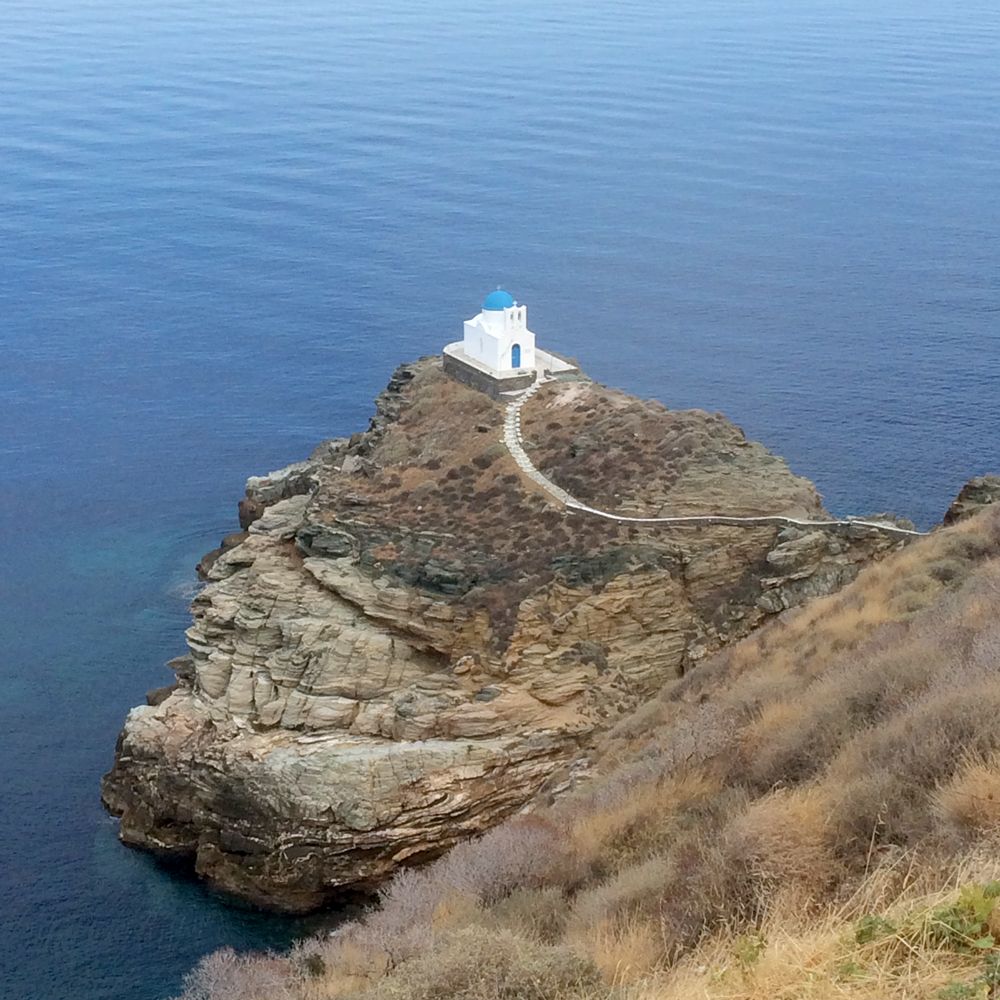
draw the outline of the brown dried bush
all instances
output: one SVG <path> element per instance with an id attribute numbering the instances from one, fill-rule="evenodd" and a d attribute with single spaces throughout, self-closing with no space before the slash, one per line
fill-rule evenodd
<path id="1" fill-rule="evenodd" d="M 653 856 L 641 863 L 624 868 L 608 878 L 579 892 L 573 900 L 568 919 L 568 934 L 571 940 L 585 938 L 590 929 L 600 927 L 606 928 L 644 909 L 648 909 L 658 901 L 671 880 L 672 868 L 668 860 L 661 856 Z"/>
<path id="2" fill-rule="evenodd" d="M 730 823 L 726 833 L 725 853 L 729 860 L 756 881 L 763 901 L 777 889 L 796 885 L 806 898 L 820 899 L 843 873 L 832 848 L 830 822 L 831 804 L 823 788 L 812 787 L 793 790 L 778 790 L 752 803 Z"/>
<path id="3" fill-rule="evenodd" d="M 293 1000 L 299 996 L 304 977 L 288 959 L 268 954 L 258 955 L 239 955 L 231 948 L 224 948 L 206 956 L 184 979 L 182 992 L 176 1000 Z"/>
<path id="4" fill-rule="evenodd" d="M 962 833 L 975 835 L 992 834 L 1000 831 L 1000 756 L 994 754 L 987 757 L 967 755 L 956 773 L 935 792 L 934 799 L 935 813 L 947 824 L 951 825 Z"/>
<path id="5" fill-rule="evenodd" d="M 566 886 L 549 886 L 541 889 L 517 889 L 482 912 L 479 919 L 486 926 L 499 926 L 546 943 L 555 943 L 560 940 L 564 931 L 568 913 Z"/>
<path id="6" fill-rule="evenodd" d="M 444 935 L 432 953 L 411 959 L 372 989 L 359 995 L 358 1000 L 558 1000 L 596 1000 L 607 996 L 598 971 L 592 962 L 565 947 L 547 945 L 505 930 L 471 927 Z"/>

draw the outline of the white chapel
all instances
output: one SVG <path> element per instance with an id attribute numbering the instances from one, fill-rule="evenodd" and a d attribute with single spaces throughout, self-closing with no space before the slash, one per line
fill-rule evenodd
<path id="1" fill-rule="evenodd" d="M 510 293 L 502 289 L 497 289 L 487 295 L 478 314 L 464 323 L 463 349 L 467 358 L 477 361 L 498 373 L 535 369 L 535 336 L 527 327 L 527 307 L 515 301 Z"/>
<path id="2" fill-rule="evenodd" d="M 536 348 L 535 335 L 527 326 L 527 307 L 505 290 L 498 288 L 485 297 L 480 312 L 463 323 L 463 339 L 446 345 L 443 352 L 444 369 L 455 378 L 496 398 L 501 398 L 506 393 L 522 391 L 538 380 L 578 371 L 573 363 L 549 352 Z"/>

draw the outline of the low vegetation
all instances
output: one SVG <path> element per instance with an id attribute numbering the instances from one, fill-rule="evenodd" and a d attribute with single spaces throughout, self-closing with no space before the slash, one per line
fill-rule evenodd
<path id="1" fill-rule="evenodd" d="M 402 872 L 385 888 L 378 909 L 330 935 L 302 942 L 289 955 L 240 957 L 227 950 L 208 957 L 189 977 L 183 1000 L 513 1000 L 517 998 L 652 1000 L 795 998 L 982 1000 L 1000 995 L 1000 528 L 1000 510 L 990 510 L 929 537 L 869 568 L 841 592 L 780 618 L 672 684 L 607 735 L 587 778 L 566 795 L 459 847 L 426 868 Z"/>
<path id="2" fill-rule="evenodd" d="M 349 474 L 324 476 L 313 505 L 315 517 L 337 529 L 347 527 L 359 547 L 359 561 L 366 570 L 485 612 L 490 625 L 489 646 L 502 652 L 512 636 L 519 603 L 575 563 L 590 565 L 598 577 L 617 564 L 606 556 L 640 547 L 702 549 L 706 540 L 700 535 L 565 514 L 545 491 L 525 477 L 501 441 L 505 406 L 447 376 L 437 364 L 419 363 L 397 401 L 398 411 L 378 435 L 356 445 Z M 522 409 L 528 452 L 557 483 L 603 509 L 652 512 L 757 514 L 767 512 L 818 515 L 823 512 L 814 488 L 718 414 L 675 410 L 582 380 L 548 383 Z"/>
<path id="3" fill-rule="evenodd" d="M 571 521 L 555 508 L 547 494 L 527 481 L 502 442 L 504 406 L 444 375 L 439 365 L 417 364 L 412 382 L 404 388 L 398 412 L 375 442 L 367 444 L 349 476 L 325 476 L 314 505 L 336 525 L 347 524 L 362 547 L 358 558 L 366 569 L 486 611 L 492 627 L 492 645 L 502 650 L 512 634 L 519 601 L 552 579 L 554 556 L 587 558 L 628 541 L 632 532 L 619 525 L 593 518 Z M 619 443 L 612 437 L 604 445 L 613 452 Z"/>
<path id="4" fill-rule="evenodd" d="M 600 509 L 653 516 L 683 513 L 715 513 L 750 514 L 758 512 L 754 500 L 770 492 L 773 509 L 816 514 L 821 506 L 812 484 L 789 474 L 785 462 L 745 436 L 721 414 L 695 410 L 671 410 L 657 401 L 643 401 L 614 389 L 588 381 L 547 383 L 522 409 L 522 430 L 526 448 L 536 465 L 575 497 Z"/>

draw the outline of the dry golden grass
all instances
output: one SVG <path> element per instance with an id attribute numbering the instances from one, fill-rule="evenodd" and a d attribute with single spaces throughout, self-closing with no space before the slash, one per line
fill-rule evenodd
<path id="1" fill-rule="evenodd" d="M 607 985 L 617 987 L 645 980 L 664 964 L 664 952 L 656 922 L 636 916 L 619 920 L 605 920 L 585 928 L 581 927 L 567 935 L 567 941 L 576 952 L 587 956 L 594 964 Z"/>
<path id="2" fill-rule="evenodd" d="M 626 795 L 609 802 L 602 808 L 582 812 L 572 819 L 569 833 L 577 859 L 595 871 L 606 869 L 617 860 L 641 858 L 672 832 L 664 827 L 671 817 L 679 817 L 684 811 L 713 796 L 720 790 L 717 782 L 703 772 L 689 771 L 657 782 L 639 784 Z"/>
<path id="3" fill-rule="evenodd" d="M 577 942 L 588 940 L 593 933 L 606 934 L 607 930 L 633 920 L 638 913 L 649 908 L 650 903 L 655 903 L 664 886 L 668 884 L 672 874 L 670 864 L 663 857 L 652 857 L 643 862 L 626 868 L 598 883 L 591 885 L 577 893 L 570 906 L 565 928 L 566 938 Z"/>
<path id="4" fill-rule="evenodd" d="M 753 934 L 730 929 L 705 939 L 672 969 L 649 977 L 622 994 L 621 1000 L 826 1000 L 969 1000 L 990 998 L 1000 952 L 995 945 L 966 947 L 959 936 L 940 933 L 941 923 L 963 913 L 962 898 L 976 898 L 1000 876 L 1000 866 L 995 859 L 975 855 L 945 875 L 916 877 L 904 864 L 870 874 L 848 901 L 806 916 L 794 897 L 778 902 Z M 996 918 L 995 907 L 982 926 L 991 927 Z"/>
<path id="5" fill-rule="evenodd" d="M 734 818 L 729 826 L 730 856 L 747 866 L 755 878 L 768 887 L 775 886 L 787 888 L 794 884 L 814 898 L 836 882 L 842 871 L 833 851 L 830 819 L 832 804 L 825 789 L 813 786 L 797 790 L 780 789 L 751 803 L 742 814 Z"/>
<path id="6" fill-rule="evenodd" d="M 1000 757 L 995 754 L 985 758 L 972 756 L 965 759 L 959 771 L 936 792 L 934 799 L 936 811 L 943 819 L 965 833 L 981 834 L 1000 831 Z"/>
<path id="7" fill-rule="evenodd" d="M 375 948 L 362 946 L 350 940 L 337 942 L 319 952 L 314 947 L 310 954 L 321 954 L 321 961 L 316 963 L 314 973 L 302 979 L 302 1000 L 341 1000 L 359 995 L 385 978 L 391 969 L 391 964 L 388 954 Z"/>

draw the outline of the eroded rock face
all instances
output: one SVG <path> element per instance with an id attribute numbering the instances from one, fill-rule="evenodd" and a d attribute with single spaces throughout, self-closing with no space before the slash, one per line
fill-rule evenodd
<path id="1" fill-rule="evenodd" d="M 556 767 L 580 753 L 595 734 L 719 646 L 748 632 L 769 616 L 844 585 L 865 562 L 902 543 L 875 531 L 714 527 L 675 529 L 627 526 L 564 510 L 521 475 L 501 444 L 502 406 L 442 375 L 436 358 L 397 369 L 367 432 L 321 446 L 308 461 L 250 481 L 241 516 L 248 530 L 204 567 L 209 582 L 193 603 L 188 655 L 172 662 L 178 687 L 129 713 L 103 794 L 128 844 L 193 858 L 197 870 L 217 887 L 258 903 L 288 910 L 309 910 L 346 888 L 372 888 L 398 865 L 428 858 L 523 806 Z M 606 508 L 824 516 L 815 489 L 719 415 L 671 411 L 580 380 L 546 385 L 525 408 L 525 425 L 538 466 L 558 480 L 581 464 L 590 496 Z"/>
<path id="2" fill-rule="evenodd" d="M 1000 477 L 994 474 L 972 478 L 962 489 L 947 511 L 943 520 L 944 525 L 952 524 L 975 514 L 984 507 L 1000 502 Z"/>

